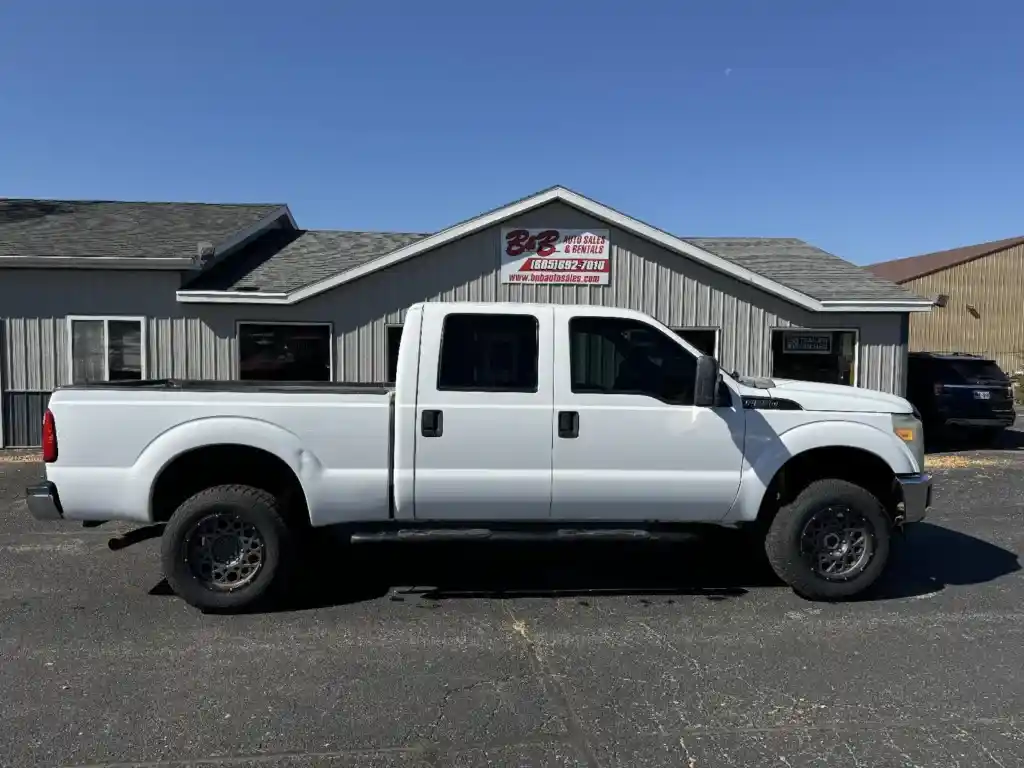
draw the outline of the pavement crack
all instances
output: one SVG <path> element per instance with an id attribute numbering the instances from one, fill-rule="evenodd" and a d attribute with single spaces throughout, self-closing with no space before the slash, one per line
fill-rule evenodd
<path id="1" fill-rule="evenodd" d="M 602 764 L 597 757 L 584 728 L 571 704 L 559 676 L 555 675 L 545 658 L 541 647 L 530 632 L 526 622 L 516 617 L 506 605 L 506 612 L 510 619 L 513 633 L 523 640 L 529 652 L 529 658 L 536 678 L 552 702 L 562 710 L 568 734 L 568 741 L 583 759 L 589 768 L 602 768 Z"/>

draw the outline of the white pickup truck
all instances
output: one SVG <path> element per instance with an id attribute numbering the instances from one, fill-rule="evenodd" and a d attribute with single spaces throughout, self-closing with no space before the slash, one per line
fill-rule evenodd
<path id="1" fill-rule="evenodd" d="M 163 523 L 162 559 L 165 577 L 176 593 L 197 608 L 223 611 L 249 609 L 280 595 L 296 566 L 305 529 L 332 526 L 349 542 L 433 540 L 556 539 L 639 539 L 689 535 L 719 527 L 747 528 L 757 534 L 777 575 L 810 599 L 841 599 L 863 592 L 887 566 L 892 531 L 925 516 L 933 483 L 924 472 L 922 424 L 906 399 L 876 391 L 808 382 L 737 379 L 721 373 L 715 358 L 701 355 L 666 327 L 642 313 L 601 307 L 496 303 L 422 303 L 407 311 L 395 388 L 306 383 L 167 381 L 90 384 L 57 389 L 43 421 L 46 483 L 28 489 L 28 506 L 37 519 Z"/>

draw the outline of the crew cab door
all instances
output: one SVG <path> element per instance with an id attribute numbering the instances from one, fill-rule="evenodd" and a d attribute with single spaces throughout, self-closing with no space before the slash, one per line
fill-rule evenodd
<path id="1" fill-rule="evenodd" d="M 743 456 L 744 416 L 738 396 L 720 407 L 694 407 L 696 357 L 677 337 L 640 318 L 602 316 L 600 308 L 560 307 L 555 308 L 555 395 L 552 518 L 570 520 L 714 521 L 725 517 L 738 492 Z"/>
<path id="2" fill-rule="evenodd" d="M 545 520 L 550 516 L 551 487 L 553 372 L 553 310 L 549 308 L 508 305 L 467 305 L 465 310 L 428 304 L 424 306 L 415 426 L 416 438 L 414 488 L 415 518 L 425 520 Z"/>

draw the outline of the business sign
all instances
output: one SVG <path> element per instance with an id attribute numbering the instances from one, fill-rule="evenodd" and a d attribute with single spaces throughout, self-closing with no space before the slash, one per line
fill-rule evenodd
<path id="1" fill-rule="evenodd" d="M 832 332 L 784 332 L 784 352 L 792 354 L 830 354 L 832 350 Z"/>
<path id="2" fill-rule="evenodd" d="M 501 229 L 501 274 L 503 283 L 608 285 L 610 273 L 610 250 L 608 230 L 563 229 L 546 228 L 542 229 Z"/>

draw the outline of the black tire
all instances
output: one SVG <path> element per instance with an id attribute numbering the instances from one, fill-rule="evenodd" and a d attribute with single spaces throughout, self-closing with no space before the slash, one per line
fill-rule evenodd
<path id="1" fill-rule="evenodd" d="M 808 599 L 828 601 L 850 598 L 863 592 L 873 585 L 885 569 L 890 554 L 891 521 L 879 500 L 869 491 L 850 482 L 832 479 L 811 482 L 791 503 L 780 509 L 770 526 L 765 541 L 765 550 L 774 572 L 799 595 Z M 856 570 L 840 578 L 830 578 L 818 572 L 801 550 L 801 541 L 806 527 L 815 515 L 830 507 L 844 507 L 864 521 L 867 532 L 865 546 L 871 546 L 870 555 L 865 557 Z"/>
<path id="2" fill-rule="evenodd" d="M 222 485 L 206 489 L 192 496 L 179 506 L 167 525 L 162 538 L 162 565 L 165 578 L 175 593 L 191 605 L 204 611 L 219 612 L 241 612 L 268 606 L 287 589 L 295 547 L 295 537 L 285 521 L 278 499 L 267 491 L 244 485 Z M 218 587 L 201 578 L 189 557 L 196 528 L 212 516 L 233 521 L 254 528 L 262 545 L 259 551 L 262 559 L 252 579 L 237 588 L 229 584 Z"/>

